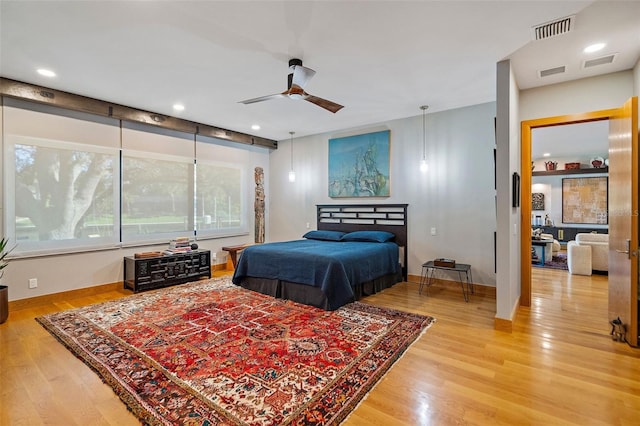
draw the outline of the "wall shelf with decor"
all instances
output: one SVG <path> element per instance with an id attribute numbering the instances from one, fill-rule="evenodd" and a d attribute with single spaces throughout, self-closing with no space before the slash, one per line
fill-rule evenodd
<path id="1" fill-rule="evenodd" d="M 531 176 L 539 176 L 562 175 L 585 174 L 597 174 L 608 173 L 608 167 L 604 167 L 600 168 L 596 168 L 574 169 L 565 170 L 533 171 Z"/>

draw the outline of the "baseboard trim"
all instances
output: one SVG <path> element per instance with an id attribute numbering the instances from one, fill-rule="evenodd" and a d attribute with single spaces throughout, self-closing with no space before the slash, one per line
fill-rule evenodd
<path id="1" fill-rule="evenodd" d="M 513 329 L 513 322 L 510 320 L 496 317 L 494 320 L 494 330 L 510 333 L 512 333 Z"/>
<path id="2" fill-rule="evenodd" d="M 122 281 L 121 282 L 117 282 L 71 290 L 28 298 L 11 301 L 9 303 L 9 310 L 18 310 L 43 306 L 55 303 L 59 303 L 76 298 L 92 296 L 107 292 L 120 290 L 124 291 L 124 285 Z"/>
<path id="3" fill-rule="evenodd" d="M 520 297 L 518 297 L 515 303 L 510 315 L 510 319 L 507 319 L 495 317 L 494 322 L 494 330 L 501 331 L 509 333 L 513 333 L 513 324 L 515 323 L 519 307 L 520 307 Z"/>
<path id="4" fill-rule="evenodd" d="M 496 289 L 494 286 L 490 286 L 482 284 L 473 283 L 475 293 L 496 297 Z M 447 286 L 454 287 L 458 289 L 460 288 L 460 282 L 458 281 L 439 278 L 434 278 L 432 285 L 443 286 Z M 421 280 L 421 276 L 408 274 L 407 281 L 408 282 L 414 283 L 419 285 Z"/>
<path id="5" fill-rule="evenodd" d="M 123 281 L 116 282 L 77 289 L 22 299 L 11 301 L 8 304 L 10 310 L 18 310 L 48 305 L 54 303 L 59 303 L 76 298 L 92 296 L 107 292 L 116 291 L 128 292 L 132 293 L 130 289 L 125 289 Z M 234 272 L 227 269 L 225 264 L 212 265 L 212 278 L 217 271 L 216 276 L 228 274 Z"/>

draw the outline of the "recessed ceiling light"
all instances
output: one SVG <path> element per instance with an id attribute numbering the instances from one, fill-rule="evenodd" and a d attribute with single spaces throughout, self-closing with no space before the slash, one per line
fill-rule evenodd
<path id="1" fill-rule="evenodd" d="M 50 70 L 46 69 L 38 69 L 37 71 L 40 75 L 48 77 L 55 77 L 56 75 L 56 73 Z"/>
<path id="2" fill-rule="evenodd" d="M 173 107 L 174 110 L 177 111 L 183 111 L 185 109 L 184 105 L 180 104 L 174 104 Z"/>
<path id="3" fill-rule="evenodd" d="M 260 130 L 261 126 L 260 128 L 260 125 L 256 124 L 253 124 L 251 127 L 251 129 L 256 130 Z"/>
<path id="4" fill-rule="evenodd" d="M 591 53 L 596 52 L 603 49 L 606 45 L 605 43 L 598 43 L 587 46 L 583 51 L 585 53 Z"/>
<path id="5" fill-rule="evenodd" d="M 549 157 L 550 155 L 550 153 L 543 153 L 543 157 Z"/>

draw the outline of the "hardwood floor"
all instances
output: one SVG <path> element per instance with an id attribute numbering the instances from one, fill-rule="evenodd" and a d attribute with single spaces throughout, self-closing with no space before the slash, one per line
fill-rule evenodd
<path id="1" fill-rule="evenodd" d="M 437 285 L 430 289 L 430 295 L 419 295 L 417 283 L 402 283 L 364 300 L 369 303 L 435 316 L 437 321 L 404 355 L 344 423 L 348 425 L 438 425 L 461 424 L 493 425 L 554 424 L 599 425 L 636 425 L 640 416 L 640 350 L 612 340 L 607 319 L 607 278 L 602 276 L 572 276 L 562 271 L 534 268 L 532 308 L 521 308 L 512 335 L 494 330 L 495 297 L 480 287 L 465 304 L 459 286 Z M 47 313 L 118 298 L 130 293 L 122 289 L 31 308 L 11 311 L 9 320 L 0 326 L 0 425 L 133 425 L 139 423 L 98 376 L 70 353 L 33 319 Z"/>

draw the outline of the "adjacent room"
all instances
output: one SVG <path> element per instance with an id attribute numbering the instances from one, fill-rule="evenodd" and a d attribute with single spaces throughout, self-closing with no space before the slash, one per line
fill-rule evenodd
<path id="1" fill-rule="evenodd" d="M 608 222 L 607 212 L 608 202 L 608 120 L 534 129 L 532 143 L 532 212 L 531 223 L 533 236 L 532 247 L 532 266 L 565 270 L 572 274 L 608 273 L 608 267 Z M 577 241 L 590 245 L 591 249 L 583 250 Z M 595 237 L 588 234 L 602 234 Z M 570 141 L 580 141 L 579 145 Z"/>
<path id="2" fill-rule="evenodd" d="M 0 425 L 172 424 L 263 425 L 635 424 L 640 416 L 638 157 L 640 74 L 640 2 L 609 0 L 561 2 L 517 1 L 217 1 L 29 2 L 2 0 L 0 4 L 0 132 Z"/>

